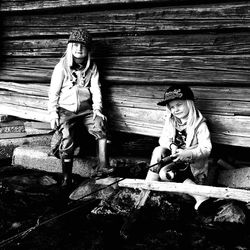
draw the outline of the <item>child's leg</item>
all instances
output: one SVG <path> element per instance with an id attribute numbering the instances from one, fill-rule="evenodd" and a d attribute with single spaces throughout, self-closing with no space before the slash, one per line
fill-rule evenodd
<path id="1" fill-rule="evenodd" d="M 177 163 L 172 162 L 161 168 L 159 172 L 159 176 L 162 181 L 169 181 L 173 180 L 175 176 L 175 172 L 174 169 L 173 169 L 176 164 Z"/>
<path id="2" fill-rule="evenodd" d="M 73 163 L 74 145 L 74 141 L 73 139 L 74 135 L 73 124 L 70 124 L 66 122 L 61 125 L 62 133 L 62 141 L 60 147 L 60 154 L 62 165 L 62 171 L 64 179 L 63 178 L 62 186 L 70 186 L 72 183 L 72 173 Z"/>
<path id="3" fill-rule="evenodd" d="M 62 140 L 59 148 L 62 167 L 63 178 L 62 186 L 66 186 L 67 187 L 71 185 L 72 183 L 72 178 L 73 158 L 75 146 L 74 138 L 75 132 L 75 122 L 68 118 L 75 116 L 72 112 L 62 109 L 61 108 L 59 112 L 60 122 L 60 129 L 62 133 Z"/>
<path id="4" fill-rule="evenodd" d="M 150 168 L 147 174 L 146 180 L 152 181 L 159 180 L 159 173 L 161 166 L 162 165 L 158 164 L 157 163 L 161 161 L 161 159 L 168 155 L 169 155 L 169 150 L 160 146 L 158 146 L 153 150 L 151 158 L 150 165 L 151 166 L 155 164 L 155 166 Z"/>
<path id="5" fill-rule="evenodd" d="M 90 134 L 94 136 L 97 141 L 97 147 L 98 167 L 98 174 L 108 174 L 112 172 L 114 170 L 109 167 L 108 151 L 107 146 L 106 125 L 106 121 L 102 119 L 102 118 L 98 116 L 93 121 L 93 113 L 91 112 L 85 116 L 83 121 L 86 128 L 89 133 Z"/>

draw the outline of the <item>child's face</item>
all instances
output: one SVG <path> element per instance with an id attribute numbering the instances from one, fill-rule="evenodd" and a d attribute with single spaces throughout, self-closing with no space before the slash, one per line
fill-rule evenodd
<path id="1" fill-rule="evenodd" d="M 189 110 L 187 105 L 187 101 L 185 100 L 173 100 L 168 103 L 168 107 L 169 107 L 171 113 L 176 117 L 182 120 L 182 119 L 186 119 L 188 116 Z"/>
<path id="2" fill-rule="evenodd" d="M 88 54 L 86 47 L 81 43 L 74 42 L 76 43 L 72 43 L 72 53 L 75 58 L 81 59 L 87 56 L 87 52 Z"/>

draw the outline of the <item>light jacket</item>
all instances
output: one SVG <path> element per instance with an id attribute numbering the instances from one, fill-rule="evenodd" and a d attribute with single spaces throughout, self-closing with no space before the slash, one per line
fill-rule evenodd
<path id="1" fill-rule="evenodd" d="M 58 118 L 57 108 L 61 107 L 70 111 L 75 112 L 81 111 L 81 102 L 87 101 L 91 101 L 93 110 L 98 110 L 102 111 L 102 98 L 101 94 L 99 77 L 99 73 L 95 64 L 91 60 L 89 55 L 86 66 L 83 70 L 70 70 L 68 73 L 63 66 L 63 60 L 61 59 L 54 69 L 51 79 L 49 94 L 48 110 L 50 115 L 50 120 Z M 93 100 L 88 100 L 90 98 Z"/>
<path id="2" fill-rule="evenodd" d="M 210 133 L 205 120 L 201 113 L 197 109 L 198 115 L 198 119 L 195 125 L 195 129 L 187 134 L 186 143 L 186 147 L 185 149 L 190 151 L 191 153 L 190 167 L 193 175 L 197 178 L 200 176 L 207 176 L 208 168 L 208 158 L 211 152 L 212 146 L 210 137 Z M 166 119 L 162 133 L 159 139 L 159 143 L 162 147 L 170 149 L 170 145 L 174 142 L 176 131 L 173 121 L 170 114 Z"/>

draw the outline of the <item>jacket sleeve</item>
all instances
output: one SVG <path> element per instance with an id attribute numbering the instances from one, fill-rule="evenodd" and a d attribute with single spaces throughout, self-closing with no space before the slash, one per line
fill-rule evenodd
<path id="1" fill-rule="evenodd" d="M 161 135 L 159 139 L 159 145 L 164 148 L 170 149 L 170 146 L 173 141 L 174 135 L 173 127 L 170 121 L 170 117 L 171 116 L 167 115 L 163 129 Z"/>
<path id="2" fill-rule="evenodd" d="M 93 73 L 91 79 L 90 91 L 92 95 L 92 100 L 93 104 L 92 106 L 93 110 L 98 110 L 102 111 L 102 100 L 101 89 L 101 85 L 99 79 L 99 73 L 95 64 L 93 67 Z"/>
<path id="3" fill-rule="evenodd" d="M 49 94 L 48 109 L 50 117 L 50 120 L 59 118 L 58 117 L 57 108 L 60 95 L 61 89 L 64 79 L 65 76 L 64 71 L 60 64 L 60 63 L 56 65 L 52 74 L 50 86 L 49 90 Z"/>
<path id="4" fill-rule="evenodd" d="M 208 158 L 210 154 L 212 149 L 212 145 L 210 136 L 210 132 L 205 122 L 203 122 L 199 127 L 197 130 L 196 134 L 198 143 L 195 147 L 190 149 L 192 154 L 192 161 Z"/>

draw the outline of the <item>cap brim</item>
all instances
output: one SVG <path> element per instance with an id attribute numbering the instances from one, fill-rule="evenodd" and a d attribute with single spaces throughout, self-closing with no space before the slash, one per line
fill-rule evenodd
<path id="1" fill-rule="evenodd" d="M 170 101 L 165 100 L 164 101 L 158 102 L 157 105 L 162 106 L 166 106 L 166 104 Z"/>

